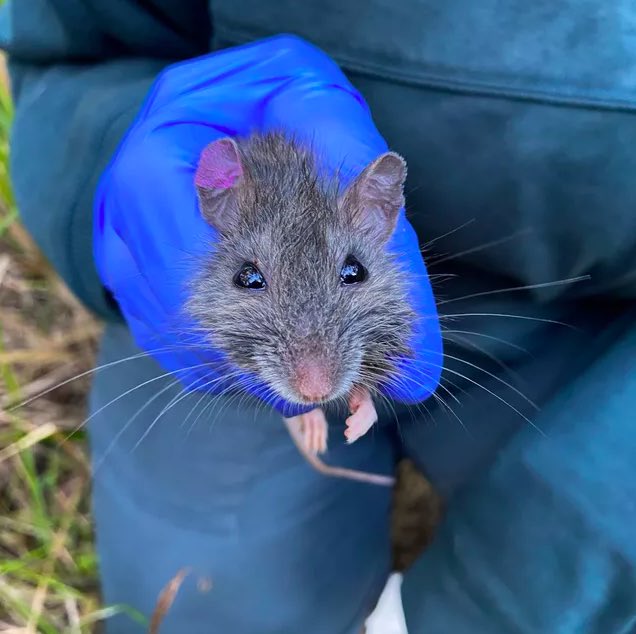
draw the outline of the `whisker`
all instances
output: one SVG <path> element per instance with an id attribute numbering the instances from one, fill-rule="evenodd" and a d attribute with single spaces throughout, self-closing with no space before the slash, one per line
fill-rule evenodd
<path id="1" fill-rule="evenodd" d="M 160 390 L 145 402 L 116 434 L 107 447 L 104 453 L 97 463 L 93 467 L 93 477 L 96 476 L 100 468 L 125 432 L 145 409 L 149 406 L 158 398 L 167 391 L 180 383 L 180 379 L 176 379 Z"/>
<path id="2" fill-rule="evenodd" d="M 478 382 L 463 374 L 449 368 L 444 368 L 445 371 L 453 374 L 463 379 L 485 391 L 507 406 L 508 407 L 522 418 L 543 436 L 547 435 L 541 429 L 526 416 L 511 404 L 491 390 Z"/>
<path id="3" fill-rule="evenodd" d="M 188 389 L 184 387 L 176 394 L 146 428 L 140 437 L 132 448 L 131 453 L 135 451 L 140 446 L 143 441 L 150 433 L 154 427 L 164 414 L 175 405 L 176 405 L 183 396 L 193 394 Z"/>
<path id="4" fill-rule="evenodd" d="M 458 405 L 461 405 L 461 403 L 457 397 L 445 386 L 440 382 L 439 387 L 441 389 L 445 391 L 452 399 L 456 401 Z M 432 396 L 440 396 L 436 394 L 437 393 L 433 391 Z"/>
<path id="5" fill-rule="evenodd" d="M 208 411 L 208 417 L 211 417 L 216 407 L 222 402 L 225 395 L 237 389 L 236 384 L 232 383 L 225 388 L 218 394 L 214 395 L 206 405 L 202 409 L 193 422 L 188 433 L 193 429 L 200 418 Z M 212 419 L 208 429 L 210 432 L 214 424 L 214 423 L 218 417 L 218 415 Z M 227 401 L 231 402 L 235 396 L 231 394 Z M 239 377 L 240 379 L 240 372 Z"/>
<path id="6" fill-rule="evenodd" d="M 423 251 L 429 248 L 438 241 L 443 239 L 467 227 L 476 221 L 476 218 L 472 218 L 455 228 L 424 243 L 422 250 Z"/>
<path id="7" fill-rule="evenodd" d="M 401 431 L 399 428 L 399 418 L 396 411 L 392 401 L 384 394 L 378 388 L 372 388 L 372 393 L 378 397 L 381 403 L 385 403 L 390 410 L 392 416 L 398 427 L 398 430 L 401 437 Z"/>
<path id="8" fill-rule="evenodd" d="M 412 423 L 416 423 L 417 421 L 413 410 L 417 411 L 418 415 L 429 418 L 435 425 L 435 419 L 428 407 L 425 401 L 422 402 L 405 404 L 406 408 L 410 415 Z M 396 385 L 405 385 L 404 381 L 391 381 Z M 403 436 L 400 428 L 400 437 L 403 442 Z M 418 384 L 417 382 L 414 383 Z"/>
<path id="9" fill-rule="evenodd" d="M 159 420 L 171 409 L 184 399 L 193 394 L 193 385 L 184 387 L 178 394 L 173 397 L 169 403 L 165 405 L 161 411 L 150 424 L 135 444 L 132 449 L 133 452 L 140 446 L 143 441 L 150 433 Z M 224 375 L 211 380 L 203 386 L 196 388 L 196 391 L 205 387 L 208 387 L 226 378 Z"/>
<path id="10" fill-rule="evenodd" d="M 502 343 L 529 355 L 531 354 L 528 350 L 518 345 L 501 338 L 483 333 L 472 331 L 452 329 L 447 329 L 443 328 L 442 331 L 442 336 L 449 334 L 459 334 L 472 335 L 489 339 L 498 342 Z"/>
<path id="11" fill-rule="evenodd" d="M 477 317 L 481 316 L 488 317 L 499 317 L 533 321 L 543 323 L 547 323 L 562 326 L 579 331 L 580 329 L 570 324 L 554 320 L 523 315 L 519 315 L 499 313 L 483 313 L 462 313 L 441 315 L 439 316 L 440 320 L 461 317 Z M 424 319 L 434 319 L 436 316 L 425 316 Z"/>
<path id="12" fill-rule="evenodd" d="M 416 419 L 412 409 L 416 409 L 419 414 L 428 416 L 432 421 L 434 419 L 425 402 L 419 402 L 421 403 L 406 404 L 406 408 L 411 418 L 412 423 L 416 423 Z M 378 381 L 380 386 L 389 387 L 392 385 L 398 386 L 407 387 L 405 381 L 400 377 L 395 376 L 389 378 L 389 380 Z M 401 441 L 404 442 L 402 430 L 399 424 L 399 418 L 396 418 L 399 436 Z"/>
<path id="13" fill-rule="evenodd" d="M 450 261 L 466 255 L 482 251 L 494 246 L 497 246 L 504 243 L 532 232 L 530 229 L 525 229 L 514 233 L 506 237 L 500 238 L 465 250 L 448 256 L 444 256 L 440 258 L 433 258 L 429 266 L 436 266 L 442 263 Z"/>
<path id="14" fill-rule="evenodd" d="M 505 293 L 539 289 L 577 283 L 583 281 L 590 281 L 591 275 L 582 275 L 575 277 L 549 282 L 499 289 L 474 293 L 460 297 L 456 297 L 445 300 L 437 301 L 438 306 L 460 301 L 481 297 Z"/>
<path id="15" fill-rule="evenodd" d="M 475 364 L 455 356 L 445 353 L 445 357 L 467 365 L 484 373 L 499 382 L 513 391 L 531 405 L 535 410 L 539 411 L 540 409 L 534 402 L 514 386 L 499 377 L 495 374 Z"/>
<path id="16" fill-rule="evenodd" d="M 139 353 L 98 366 L 82 372 L 59 383 L 25 400 L 5 408 L 5 411 L 12 412 L 19 408 L 23 407 L 48 394 L 74 381 L 89 375 L 120 364 L 148 356 L 155 355 L 159 352 L 172 352 L 178 348 L 170 346 Z"/>
<path id="17" fill-rule="evenodd" d="M 186 439 L 190 435 L 196 426 L 198 421 L 213 404 L 217 402 L 217 399 L 221 398 L 231 388 L 226 388 L 219 393 L 219 394 L 212 397 L 206 402 L 199 413 L 193 421 L 188 429 L 186 433 Z M 201 402 L 200 400 L 195 407 Z M 204 396 L 208 396 L 207 394 Z"/>
<path id="18" fill-rule="evenodd" d="M 208 386 L 206 384 L 200 388 L 203 392 L 199 399 L 191 409 L 189 414 L 183 421 L 180 426 L 182 429 L 186 424 L 198 406 L 207 398 L 212 398 L 213 395 L 203 390 Z M 233 372 L 224 374 L 222 377 L 224 379 L 230 379 L 239 374 L 239 371 L 235 371 Z M 188 437 L 195 426 L 191 426 L 188 430 L 186 434 L 186 438 Z M 220 396 L 226 392 L 226 390 L 222 390 L 220 394 L 214 396 Z"/>
<path id="19" fill-rule="evenodd" d="M 135 391 L 145 386 L 157 381 L 181 372 L 186 372 L 208 365 L 207 363 L 202 363 L 175 371 L 163 373 L 139 384 L 127 390 L 93 412 L 86 418 L 68 434 L 65 437 L 62 442 L 68 441 L 71 437 L 85 426 L 97 415 L 116 402 Z"/>
<path id="20" fill-rule="evenodd" d="M 409 379 L 413 381 L 412 377 L 417 376 L 430 380 L 430 377 L 426 370 L 420 367 L 409 367 Z M 469 393 L 456 383 L 452 381 L 449 377 L 442 376 L 443 379 L 455 389 L 460 392 L 469 396 Z M 403 377 L 398 384 L 407 390 L 409 387 L 406 377 Z M 443 369 L 443 366 L 438 365 L 426 362 L 426 364 Z M 418 383 L 418 385 L 422 385 L 422 383 Z"/>
<path id="21" fill-rule="evenodd" d="M 466 433 L 472 437 L 472 434 L 461 419 L 453 409 L 438 395 L 434 393 L 433 396 L 441 405 L 445 406 L 445 411 L 453 416 L 459 423 L 462 428 Z"/>
<path id="22" fill-rule="evenodd" d="M 495 363 L 512 378 L 519 381 L 522 381 L 519 373 L 513 370 L 505 363 L 499 359 L 492 353 L 487 350 L 483 347 L 469 340 L 468 338 L 460 336 L 456 336 L 456 340 L 449 338 L 446 340 L 456 343 L 464 344 L 472 348 L 487 357 Z"/>
<path id="23" fill-rule="evenodd" d="M 212 425 L 221 418 L 222 414 L 226 411 L 236 402 L 236 408 L 240 410 L 242 407 L 245 401 L 249 400 L 252 396 L 249 391 L 249 388 L 253 385 L 253 381 L 249 381 L 244 377 L 239 377 L 237 383 L 242 389 L 236 391 L 236 394 L 232 394 L 224 405 L 222 405 L 214 420 L 212 421 Z M 254 421 L 256 421 L 256 410 L 254 413 Z M 255 399 L 258 401 L 262 401 L 262 399 Z"/>
<path id="24" fill-rule="evenodd" d="M 208 415 L 210 419 L 209 432 L 214 426 L 216 421 L 220 419 L 223 412 L 227 410 L 231 405 L 235 401 L 246 396 L 246 390 L 252 383 L 246 383 L 245 375 L 239 374 L 236 378 L 235 384 L 229 386 L 227 390 L 224 391 L 224 395 L 230 392 L 229 398 L 228 396 L 223 403 L 223 399 L 218 398 L 214 399 L 214 402 Z M 214 410 L 218 405 L 220 406 L 218 412 L 214 413 Z M 238 388 L 244 388 L 242 390 Z"/>

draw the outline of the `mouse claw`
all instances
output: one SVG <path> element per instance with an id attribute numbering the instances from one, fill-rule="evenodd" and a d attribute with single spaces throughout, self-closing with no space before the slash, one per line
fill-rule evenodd
<path id="1" fill-rule="evenodd" d="M 356 386 L 352 390 L 349 396 L 349 407 L 352 414 L 346 420 L 347 429 L 344 434 L 348 444 L 351 444 L 367 433 L 378 419 L 376 410 L 369 391 L 363 388 Z"/>

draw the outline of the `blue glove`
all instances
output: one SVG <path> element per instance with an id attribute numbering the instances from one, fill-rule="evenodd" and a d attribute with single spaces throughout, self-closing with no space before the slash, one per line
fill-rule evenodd
<path id="1" fill-rule="evenodd" d="M 202 149 L 220 137 L 249 134 L 253 130 L 283 129 L 313 142 L 329 170 L 341 170 L 345 184 L 388 147 L 375 128 L 367 105 L 332 60 L 316 48 L 295 37 L 284 35 L 229 49 L 169 67 L 157 79 L 137 117 L 102 176 L 95 201 L 94 251 L 99 274 L 105 286 L 113 293 L 139 347 L 150 354 L 187 389 L 219 393 L 238 384 L 215 373 L 214 367 L 222 358 L 221 352 L 211 349 L 183 312 L 187 281 L 193 277 L 198 256 L 204 256 L 214 232 L 200 215 L 193 177 Z M 430 396 L 438 384 L 442 363 L 441 336 L 432 290 L 420 252 L 417 236 L 402 211 L 389 246 L 415 283 L 411 303 L 419 316 L 412 343 L 415 357 L 401 361 L 402 380 L 385 389 L 386 396 L 407 403 L 419 402 Z M 287 417 L 312 409 L 268 397 L 268 402 Z M 264 386 L 252 382 L 251 392 L 263 398 Z"/>

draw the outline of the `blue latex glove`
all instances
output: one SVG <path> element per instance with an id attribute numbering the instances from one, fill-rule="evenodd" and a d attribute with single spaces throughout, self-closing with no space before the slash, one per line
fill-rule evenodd
<path id="1" fill-rule="evenodd" d="M 253 130 L 284 129 L 313 142 L 331 170 L 341 169 L 345 183 L 360 173 L 367 164 L 389 148 L 374 126 L 367 104 L 329 57 L 297 37 L 284 35 L 229 49 L 169 67 L 159 76 L 141 110 L 102 177 L 95 201 L 94 249 L 99 275 L 116 299 L 138 345 L 182 381 L 188 390 L 206 390 L 217 393 L 238 383 L 215 375 L 214 365 L 222 358 L 219 351 L 212 350 L 183 314 L 186 281 L 192 277 L 198 254 L 204 254 L 215 232 L 200 216 L 193 179 L 200 153 L 207 144 L 220 137 L 247 134 Z M 414 281 L 412 305 L 420 317 L 411 343 L 416 357 L 402 362 L 403 380 L 386 389 L 385 395 L 408 404 L 425 400 L 437 387 L 442 363 L 442 345 L 434 299 L 416 235 L 402 210 L 389 246 Z M 284 415 L 291 416 L 312 409 L 269 398 L 269 402 Z M 252 394 L 264 397 L 264 385 L 250 381 Z"/>

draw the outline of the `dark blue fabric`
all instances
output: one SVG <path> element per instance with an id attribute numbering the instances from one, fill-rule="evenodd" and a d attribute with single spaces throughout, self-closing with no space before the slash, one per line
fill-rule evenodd
<path id="1" fill-rule="evenodd" d="M 636 524 L 636 447 L 634 422 L 636 415 L 636 310 L 632 309 L 609 325 L 599 341 L 590 343 L 592 361 L 547 401 L 534 422 L 542 432 L 527 427 L 509 442 L 488 471 L 478 476 L 456 497 L 434 545 L 407 574 L 402 588 L 409 631 L 437 633 L 513 632 L 523 634 L 573 632 L 627 634 L 636 631 L 636 545 L 633 538 Z M 582 357 L 581 352 L 558 345 L 575 365 Z M 480 492 L 489 491 L 487 505 Z"/>

